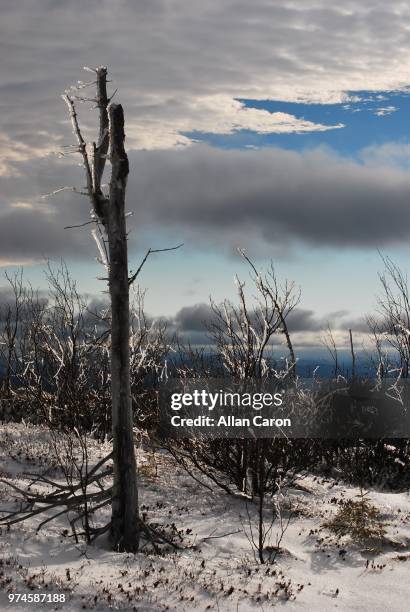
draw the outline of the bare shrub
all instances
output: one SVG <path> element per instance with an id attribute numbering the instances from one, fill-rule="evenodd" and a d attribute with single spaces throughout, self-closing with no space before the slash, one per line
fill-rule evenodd
<path id="1" fill-rule="evenodd" d="M 368 493 L 366 493 L 361 489 L 358 500 L 347 500 L 343 502 L 335 517 L 323 524 L 323 526 L 329 529 L 339 536 L 349 536 L 355 541 L 361 543 L 365 543 L 376 540 L 381 540 L 385 534 L 385 528 L 381 519 L 379 511 L 367 498 Z"/>

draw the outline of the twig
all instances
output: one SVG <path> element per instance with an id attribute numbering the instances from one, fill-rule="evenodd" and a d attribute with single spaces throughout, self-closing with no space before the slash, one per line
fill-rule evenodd
<path id="1" fill-rule="evenodd" d="M 80 228 L 90 224 L 92 224 L 98 222 L 94 219 L 91 220 L 78 225 L 66 226 L 63 228 L 66 229 Z"/>
<path id="2" fill-rule="evenodd" d="M 177 246 L 168 248 L 160 249 L 148 249 L 148 250 L 136 272 L 129 278 L 129 285 L 130 285 L 134 282 L 141 271 L 148 258 L 151 254 L 156 253 L 176 250 L 182 247 L 184 243 L 182 243 L 178 245 Z"/>
<path id="3" fill-rule="evenodd" d="M 225 537 L 239 533 L 243 530 L 239 529 L 234 531 L 218 535 L 211 535 L 202 539 L 201 542 L 212 539 L 216 539 Z"/>

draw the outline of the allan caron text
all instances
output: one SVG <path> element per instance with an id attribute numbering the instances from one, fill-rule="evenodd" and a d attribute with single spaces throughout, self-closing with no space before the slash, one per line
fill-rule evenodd
<path id="1" fill-rule="evenodd" d="M 171 398 L 171 409 L 177 412 L 184 408 L 196 408 L 211 412 L 218 409 L 223 410 L 227 408 L 248 408 L 257 412 L 265 408 L 282 407 L 284 392 L 268 393 L 246 393 L 219 391 L 214 393 L 203 390 L 195 390 L 188 393 L 172 393 Z M 182 416 L 177 413 L 171 417 L 171 425 L 175 427 L 197 427 L 201 428 L 214 427 L 291 427 L 291 418 L 265 417 L 261 414 L 241 416 L 227 413 L 215 416 L 201 414 L 197 415 Z"/>

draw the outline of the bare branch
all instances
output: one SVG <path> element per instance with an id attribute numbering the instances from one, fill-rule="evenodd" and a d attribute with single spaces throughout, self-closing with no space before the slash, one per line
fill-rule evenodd
<path id="1" fill-rule="evenodd" d="M 81 195 L 87 196 L 90 195 L 86 192 L 84 192 L 79 190 L 75 187 L 66 186 L 61 188 L 60 188 L 53 191 L 47 194 L 40 195 L 41 199 L 46 199 L 64 191 L 68 191 Z"/>
<path id="2" fill-rule="evenodd" d="M 129 279 L 129 285 L 131 285 L 136 279 L 141 271 L 149 256 L 154 253 L 164 252 L 177 250 L 178 249 L 182 247 L 184 243 L 182 243 L 178 245 L 177 246 L 168 248 L 160 249 L 149 249 L 145 255 L 140 265 L 137 270 Z"/>
<path id="3" fill-rule="evenodd" d="M 75 105 L 73 99 L 67 94 L 62 96 L 68 107 L 73 129 L 75 135 L 78 143 L 80 153 L 81 153 L 86 174 L 87 186 L 87 190 L 90 198 L 93 204 L 93 185 L 91 167 L 88 156 L 86 143 L 82 135 L 79 125 Z"/>
<path id="4" fill-rule="evenodd" d="M 90 224 L 93 224 L 97 222 L 95 219 L 93 219 L 91 220 L 78 225 L 66 226 L 63 228 L 66 229 L 80 228 Z"/>

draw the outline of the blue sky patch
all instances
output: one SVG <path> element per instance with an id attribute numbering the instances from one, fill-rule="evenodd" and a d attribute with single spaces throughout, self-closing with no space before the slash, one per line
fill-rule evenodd
<path id="1" fill-rule="evenodd" d="M 373 92 L 367 91 L 349 92 L 347 102 L 332 104 L 314 104 L 287 102 L 276 100 L 260 100 L 238 99 L 245 107 L 263 110 L 273 113 L 282 112 L 317 124 L 332 125 L 344 124 L 344 128 L 325 131 L 297 132 L 282 134 L 274 133 L 262 134 L 249 130 L 239 130 L 230 135 L 199 132 L 191 132 L 183 134 L 191 138 L 221 148 L 245 148 L 273 146 L 296 150 L 312 149 L 321 146 L 327 146 L 345 156 L 356 158 L 359 151 L 368 146 L 379 146 L 389 142 L 405 144 L 410 142 L 408 130 L 404 129 L 410 117 L 410 90 L 403 90 L 392 92 Z"/>

